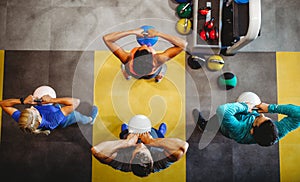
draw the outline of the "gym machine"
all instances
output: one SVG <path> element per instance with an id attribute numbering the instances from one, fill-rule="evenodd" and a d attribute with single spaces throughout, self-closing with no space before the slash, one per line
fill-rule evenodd
<path id="1" fill-rule="evenodd" d="M 228 0 L 192 0 L 193 10 L 193 14 L 192 18 L 193 30 L 187 37 L 188 45 L 188 49 L 191 54 L 198 55 L 196 54 L 205 55 L 217 55 L 221 54 L 227 56 L 235 55 L 240 49 L 254 40 L 260 35 L 261 23 L 261 0 L 250 0 L 249 3 L 243 4 L 239 4 L 233 1 L 228 6 Z"/>

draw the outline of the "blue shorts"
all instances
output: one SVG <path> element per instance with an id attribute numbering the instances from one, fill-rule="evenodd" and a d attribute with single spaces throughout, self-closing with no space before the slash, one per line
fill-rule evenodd
<path id="1" fill-rule="evenodd" d="M 151 128 L 150 135 L 154 138 L 164 138 L 164 135 L 156 129 L 155 128 Z M 119 133 L 119 138 L 122 139 L 126 139 L 128 134 L 128 129 L 121 131 L 120 135 Z"/>

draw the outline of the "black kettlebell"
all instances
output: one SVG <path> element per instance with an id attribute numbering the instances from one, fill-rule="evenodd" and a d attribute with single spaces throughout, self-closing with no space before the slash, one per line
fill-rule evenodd
<path id="1" fill-rule="evenodd" d="M 205 59 L 198 56 L 191 55 L 189 56 L 187 61 L 190 68 L 193 69 L 200 69 L 204 64 L 205 66 Z"/>

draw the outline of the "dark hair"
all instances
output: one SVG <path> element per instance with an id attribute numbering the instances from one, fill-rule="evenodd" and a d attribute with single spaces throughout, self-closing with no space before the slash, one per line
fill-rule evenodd
<path id="1" fill-rule="evenodd" d="M 134 55 L 133 70 L 139 75 L 144 76 L 148 74 L 152 71 L 153 67 L 153 58 L 152 53 L 146 50 L 137 50 Z"/>
<path id="2" fill-rule="evenodd" d="M 273 145 L 278 138 L 278 133 L 277 128 L 271 120 L 265 120 L 261 125 L 257 127 L 257 126 L 253 128 L 253 136 L 255 140 L 257 143 L 258 144 L 262 146 L 269 146 Z"/>
<path id="3" fill-rule="evenodd" d="M 150 157 L 146 154 L 142 152 L 140 152 L 135 155 L 133 160 L 131 164 L 131 169 L 133 173 L 137 176 L 141 177 L 145 177 L 149 175 L 151 173 L 152 169 L 152 162 Z"/>

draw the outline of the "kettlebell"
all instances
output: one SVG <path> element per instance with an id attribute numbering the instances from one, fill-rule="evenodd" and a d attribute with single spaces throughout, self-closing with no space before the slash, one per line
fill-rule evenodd
<path id="1" fill-rule="evenodd" d="M 210 7 L 202 7 L 204 8 L 200 8 L 198 11 L 198 13 L 199 13 L 204 16 L 208 14 L 211 9 Z"/>
<path id="2" fill-rule="evenodd" d="M 192 15 L 192 8 L 191 3 L 182 3 L 178 5 L 176 9 L 177 11 L 177 15 L 178 13 L 179 18 L 190 18 Z"/>
<path id="3" fill-rule="evenodd" d="M 191 54 L 188 58 L 188 64 L 191 69 L 198 69 L 202 67 L 205 63 L 206 60 L 205 59 L 198 56 L 192 55 Z"/>
<path id="4" fill-rule="evenodd" d="M 199 34 L 202 40 L 207 41 L 208 40 L 210 36 L 209 31 L 205 30 L 207 29 L 202 29 Z"/>
<path id="5" fill-rule="evenodd" d="M 211 29 L 214 27 L 214 23 L 215 19 L 213 17 L 208 21 L 206 22 L 204 26 L 206 27 L 204 28 Z"/>
<path id="6" fill-rule="evenodd" d="M 183 35 L 186 35 L 190 33 L 191 32 L 192 24 L 191 20 L 190 20 L 186 18 L 182 18 L 178 20 L 176 24 L 176 28 L 177 32 Z"/>
<path id="7" fill-rule="evenodd" d="M 217 27 L 214 27 L 213 29 L 209 31 L 209 38 L 210 40 L 214 40 L 218 39 L 219 35 L 219 33 Z"/>

